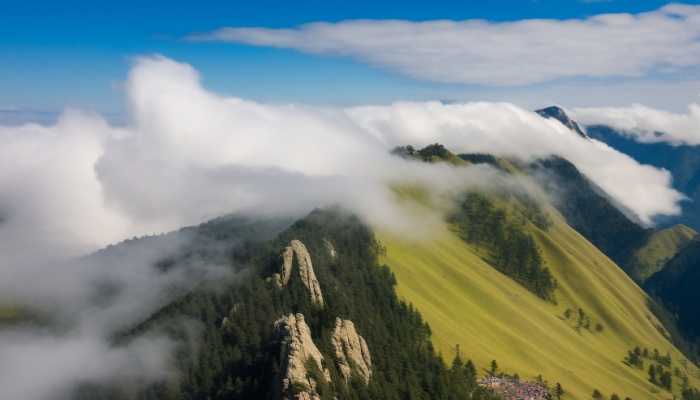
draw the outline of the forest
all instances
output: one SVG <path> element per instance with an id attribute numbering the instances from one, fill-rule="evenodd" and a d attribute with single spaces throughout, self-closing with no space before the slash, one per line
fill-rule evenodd
<path id="1" fill-rule="evenodd" d="M 279 346 L 273 338 L 273 322 L 281 316 L 290 313 L 303 313 L 313 335 L 313 339 L 323 354 L 332 354 L 330 335 L 337 316 L 352 320 L 372 351 L 373 373 L 369 384 L 353 377 L 347 385 L 332 362 L 326 363 L 332 378 L 330 383 L 318 385 L 317 390 L 322 399 L 494 399 L 495 395 L 477 384 L 477 366 L 459 354 L 448 367 L 430 343 L 431 330 L 414 308 L 398 299 L 395 290 L 396 281 L 389 267 L 378 264 L 378 257 L 383 250 L 370 229 L 356 218 L 336 209 L 316 211 L 295 223 L 271 240 L 237 240 L 238 244 L 228 252 L 230 268 L 245 266 L 234 280 L 215 288 L 203 286 L 161 309 L 141 324 L 122 333 L 115 341 L 125 343 L 142 335 L 154 332 L 164 333 L 177 342 L 176 369 L 166 381 L 141 386 L 135 393 L 118 384 L 108 387 L 81 385 L 75 398 L 84 399 L 272 399 L 280 362 Z M 281 290 L 273 286 L 266 278 L 279 269 L 281 249 L 294 238 L 304 242 L 312 255 L 314 267 L 326 300 L 323 309 L 311 303 L 298 276 L 293 276 L 288 287 Z M 201 234 L 228 238 L 226 223 L 199 227 Z M 332 243 L 334 254 L 328 252 L 327 243 Z"/>
<path id="2" fill-rule="evenodd" d="M 456 226 L 462 239 L 469 243 L 484 247 L 488 252 L 487 261 L 502 273 L 512 278 L 538 296 L 549 301 L 555 302 L 554 291 L 557 285 L 556 281 L 542 259 L 540 251 L 531 235 L 525 229 L 525 223 L 530 222 L 543 229 L 547 229 L 548 219 L 534 201 L 519 202 L 517 213 L 510 213 L 506 207 L 497 205 L 488 195 L 474 192 L 465 193 L 457 209 L 450 217 L 450 222 Z"/>

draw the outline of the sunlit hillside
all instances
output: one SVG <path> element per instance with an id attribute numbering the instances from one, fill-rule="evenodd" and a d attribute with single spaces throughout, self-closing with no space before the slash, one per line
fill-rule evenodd
<path id="1" fill-rule="evenodd" d="M 484 368 L 495 358 L 503 371 L 531 379 L 540 373 L 551 383 L 560 382 L 571 398 L 586 399 L 596 389 L 608 396 L 614 393 L 634 399 L 670 399 L 674 395 L 648 382 L 646 369 L 638 369 L 627 365 L 623 362 L 628 352 L 636 346 L 658 349 L 661 354 L 671 353 L 673 364 L 689 376 L 691 384 L 700 382 L 700 372 L 690 363 L 680 362 L 684 357 L 667 339 L 663 328 L 647 306 L 648 297 L 622 270 L 579 234 L 568 226 L 556 211 L 548 209 L 553 224 L 545 232 L 528 222 L 527 228 L 534 237 L 548 266 L 557 280 L 556 304 L 542 300 L 492 267 L 483 259 L 481 250 L 465 242 L 447 225 L 428 240 L 414 240 L 383 232 L 378 235 L 386 250 L 384 261 L 397 276 L 399 295 L 416 306 L 432 328 L 434 344 L 446 360 L 451 359 L 458 344 L 462 353 Z M 589 329 L 582 328 L 577 321 L 580 308 L 590 323 Z M 674 394 L 679 395 L 681 378 L 674 378 Z"/>

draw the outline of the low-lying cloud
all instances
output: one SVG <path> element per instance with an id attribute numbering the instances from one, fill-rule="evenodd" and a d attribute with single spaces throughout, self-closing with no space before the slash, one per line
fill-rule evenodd
<path id="1" fill-rule="evenodd" d="M 408 161 L 388 154 L 393 146 L 408 144 L 422 146 L 439 141 L 457 152 L 485 152 L 528 160 L 555 154 L 568 158 L 596 183 L 646 223 L 655 215 L 677 213 L 681 194 L 670 188 L 670 173 L 637 162 L 599 142 L 582 139 L 558 122 L 506 103 L 443 104 L 438 102 L 408 103 L 340 109 L 289 105 L 269 105 L 216 94 L 204 89 L 194 68 L 162 57 L 137 59 L 125 85 L 130 113 L 126 125 L 112 125 L 99 115 L 67 110 L 53 125 L 27 124 L 0 128 L 0 304 L 13 300 L 51 311 L 67 325 L 62 331 L 0 331 L 0 398 L 54 399 L 77 383 L 104 380 L 129 368 L 155 380 L 169 358 L 168 342 L 155 336 L 144 353 L 141 341 L 124 348 L 113 348 L 108 339 L 113 332 L 160 305 L 167 289 L 193 281 L 181 270 L 159 274 L 150 267 L 155 259 L 179 246 L 179 241 L 149 242 L 147 250 L 130 252 L 128 259 L 73 262 L 69 259 L 134 235 L 166 231 L 232 212 L 265 216 L 298 215 L 319 206 L 339 204 L 382 227 L 411 231 L 388 186 L 403 183 L 422 183 L 444 193 L 468 185 L 483 185 L 506 178 L 486 166 L 462 167 Z M 117 285 L 119 292 L 108 304 L 93 304 L 95 283 L 103 280 Z M 56 359 L 63 362 L 51 380 L 26 380 L 48 365 L 57 366 Z M 218 266 L 206 265 L 208 273 L 220 274 Z M 100 367 L 90 367 L 104 358 Z"/>
<path id="2" fill-rule="evenodd" d="M 99 115 L 67 110 L 54 125 L 30 124 L 0 127 L 0 241 L 1 265 L 36 255 L 36 247 L 48 254 L 60 252 L 73 256 L 134 235 L 166 231 L 231 212 L 297 214 L 317 205 L 340 202 L 361 213 L 380 205 L 388 198 L 387 183 L 402 179 L 461 179 L 466 172 L 445 166 L 422 165 L 391 157 L 387 152 L 395 145 L 440 142 L 459 152 L 485 152 L 528 159 L 555 154 L 568 158 L 608 193 L 647 222 L 656 214 L 676 214 L 681 195 L 670 188 L 670 173 L 641 164 L 601 143 L 579 138 L 557 122 L 507 103 L 444 104 L 437 102 L 400 102 L 385 106 L 368 106 L 343 109 L 311 107 L 302 105 L 270 105 L 214 94 L 201 86 L 197 72 L 191 66 L 160 57 L 138 59 L 126 83 L 130 120 L 124 126 L 112 125 Z"/>
<path id="3" fill-rule="evenodd" d="M 671 73 L 700 64 L 700 6 L 671 4 L 654 11 L 636 14 L 602 14 L 583 19 L 558 20 L 536 19 L 507 22 L 437 20 L 420 22 L 401 20 L 351 20 L 334 23 L 319 22 L 288 29 L 275 29 L 259 27 L 225 27 L 209 33 L 190 35 L 191 40 L 228 42 L 293 49 L 307 53 L 345 56 L 412 77 L 429 81 L 492 85 L 523 85 L 575 77 L 641 77 L 657 72 Z"/>
<path id="4" fill-rule="evenodd" d="M 602 108 L 573 108 L 573 115 L 577 120 L 586 125 L 607 125 L 636 140 L 646 143 L 666 142 L 675 145 L 700 145 L 700 104 L 693 103 L 688 106 L 687 114 L 674 113 L 637 104 L 630 107 Z"/>
<path id="5" fill-rule="evenodd" d="M 65 400 L 74 398 L 75 390 L 82 385 L 118 384 L 128 382 L 128 387 L 133 389 L 135 384 L 159 381 L 174 376 L 172 357 L 174 344 L 168 337 L 154 333 L 118 345 L 113 342 L 114 335 L 139 323 L 173 298 L 174 294 L 188 289 L 201 282 L 229 277 L 231 273 L 222 266 L 182 263 L 166 272 L 153 266 L 164 257 L 175 254 L 192 239 L 185 232 L 128 243 L 126 248 L 106 250 L 97 255 L 69 260 L 48 253 L 42 261 L 37 257 L 14 261 L 10 264 L 3 260 L 0 287 L 0 303 L 3 307 L 21 305 L 21 313 L 29 313 L 29 321 L 0 327 L 0 399 Z M 37 248 L 37 254 L 45 249 Z"/>
<path id="6" fill-rule="evenodd" d="M 459 152 L 482 152 L 505 156 L 513 156 L 525 160 L 544 157 L 554 154 L 559 155 L 571 161 L 585 174 L 616 200 L 635 214 L 644 224 L 650 224 L 655 214 L 676 214 L 680 212 L 678 203 L 685 197 L 671 188 L 672 177 L 668 171 L 642 164 L 601 142 L 582 138 L 555 120 L 542 118 L 534 113 L 506 103 L 476 103 L 447 105 L 436 103 L 397 103 L 389 107 L 361 107 L 347 111 L 363 126 L 391 143 L 405 141 L 422 145 L 437 141 Z"/>

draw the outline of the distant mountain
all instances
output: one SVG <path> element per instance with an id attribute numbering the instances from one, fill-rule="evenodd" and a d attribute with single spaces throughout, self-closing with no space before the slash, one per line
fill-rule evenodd
<path id="1" fill-rule="evenodd" d="M 601 189 L 585 176 L 570 162 L 560 157 L 552 157 L 531 163 L 528 167 L 531 173 L 548 192 L 552 194 L 554 204 L 566 219 L 570 225 L 595 245 L 604 253 L 625 269 L 631 256 L 635 250 L 642 246 L 653 231 L 642 227 L 630 219 Z M 627 270 L 628 274 L 635 275 L 633 271 Z"/>
<path id="2" fill-rule="evenodd" d="M 655 231 L 650 235 L 642 246 L 635 250 L 628 262 L 628 271 L 636 281 L 643 282 L 651 276 L 664 268 L 666 263 L 682 250 L 689 243 L 697 236 L 697 232 L 691 228 L 682 224 L 678 224 L 671 227 Z"/>
<path id="3" fill-rule="evenodd" d="M 645 284 L 646 290 L 653 296 L 659 299 L 677 317 L 680 328 L 692 339 L 700 340 L 700 313 L 697 308 L 700 303 L 700 258 L 700 240 L 695 239 L 691 242 L 666 264 L 664 268 L 649 278 Z"/>
<path id="4" fill-rule="evenodd" d="M 682 203 L 682 214 L 677 216 L 658 218 L 658 224 L 662 226 L 670 226 L 674 224 L 685 224 L 696 230 L 700 230 L 700 146 L 680 145 L 676 146 L 666 143 L 642 143 L 635 140 L 631 137 L 608 126 L 599 125 L 587 126 L 587 132 L 590 137 L 603 142 L 617 150 L 628 155 L 641 163 L 667 169 L 673 175 L 673 187 L 688 196 L 689 200 Z"/>
<path id="5" fill-rule="evenodd" d="M 601 189 L 584 175 L 568 160 L 555 156 L 525 164 L 487 154 L 459 154 L 460 158 L 472 164 L 488 164 L 505 172 L 515 172 L 526 173 L 536 179 L 543 189 L 552 195 L 552 202 L 570 225 L 625 270 L 630 277 L 640 283 L 663 267 L 664 263 L 673 256 L 690 240 L 698 233 L 683 224 L 660 230 L 643 227 L 632 219 L 632 212 L 627 212 Z"/>
<path id="6" fill-rule="evenodd" d="M 700 208 L 697 203 L 685 203 L 684 215 L 677 217 L 666 217 L 660 225 L 666 229 L 657 230 L 642 227 L 633 214 L 617 203 L 600 188 L 578 171 L 574 165 L 566 160 L 555 156 L 548 159 L 534 162 L 530 167 L 543 186 L 553 193 L 556 205 L 571 225 L 616 262 L 639 284 L 664 267 L 664 263 L 675 255 L 691 239 L 698 233 L 682 223 L 694 220 L 692 210 L 697 208 L 700 223 Z M 651 160 L 665 165 L 656 165 L 667 168 L 672 166 L 680 177 L 675 183 L 680 191 L 700 184 L 700 147 L 675 148 L 666 144 L 645 144 L 639 143 L 608 127 L 596 126 L 588 128 L 588 137 L 604 141 L 621 151 L 639 154 L 638 161 L 651 164 Z M 558 120 L 580 135 L 581 129 L 578 123 L 570 118 L 561 108 L 553 106 L 536 111 L 540 115 Z M 700 196 L 700 188 L 695 189 Z"/>
<path id="7" fill-rule="evenodd" d="M 555 106 L 552 106 L 541 109 L 534 111 L 543 117 L 555 119 L 562 123 L 562 124 L 578 134 L 580 136 L 584 138 L 588 137 L 584 131 L 577 122 L 571 119 L 562 108 Z"/>

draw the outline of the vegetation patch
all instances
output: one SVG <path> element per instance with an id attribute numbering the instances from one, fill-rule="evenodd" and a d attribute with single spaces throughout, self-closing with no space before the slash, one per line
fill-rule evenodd
<path id="1" fill-rule="evenodd" d="M 546 300 L 555 302 L 554 291 L 557 285 L 556 281 L 542 259 L 541 253 L 533 238 L 523 227 L 529 222 L 546 229 L 550 222 L 533 200 L 512 211 L 498 206 L 486 195 L 470 191 L 464 196 L 457 210 L 449 217 L 449 221 L 457 227 L 460 237 L 468 243 L 480 246 L 486 250 L 486 260 L 498 270 L 516 281 L 538 296 Z"/>

